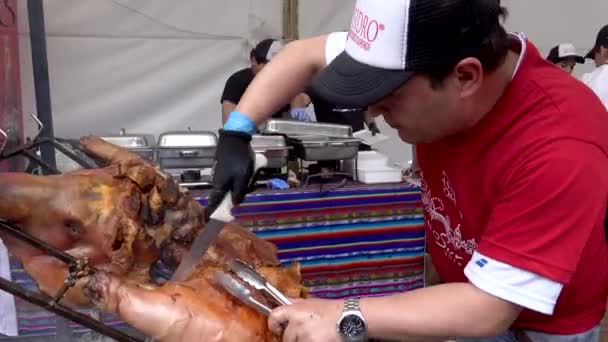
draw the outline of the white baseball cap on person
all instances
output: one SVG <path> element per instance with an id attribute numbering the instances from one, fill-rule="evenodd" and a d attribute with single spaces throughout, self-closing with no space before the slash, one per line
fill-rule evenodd
<path id="1" fill-rule="evenodd" d="M 501 10 L 499 0 L 357 0 L 344 52 L 337 56 L 321 73 L 314 83 L 313 88 L 318 95 L 333 103 L 363 107 L 372 104 L 389 95 L 406 82 L 414 73 L 452 66 L 474 49 L 480 46 L 490 32 L 500 27 L 499 23 Z"/>
<path id="2" fill-rule="evenodd" d="M 576 49 L 574 45 L 570 43 L 562 43 L 552 48 L 548 54 L 547 59 L 553 63 L 557 63 L 565 59 L 572 58 L 577 62 L 575 63 L 584 64 L 586 60 L 580 55 L 576 51 Z"/>

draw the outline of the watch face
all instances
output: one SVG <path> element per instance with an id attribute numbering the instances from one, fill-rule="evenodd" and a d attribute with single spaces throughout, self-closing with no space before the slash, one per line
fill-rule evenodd
<path id="1" fill-rule="evenodd" d="M 341 320 L 339 327 L 342 334 L 346 337 L 355 337 L 359 336 L 365 332 L 365 325 L 363 320 L 359 316 L 355 315 L 348 315 Z"/>

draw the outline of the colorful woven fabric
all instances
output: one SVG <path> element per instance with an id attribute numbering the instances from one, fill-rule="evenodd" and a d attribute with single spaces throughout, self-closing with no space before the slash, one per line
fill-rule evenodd
<path id="1" fill-rule="evenodd" d="M 235 212 L 236 220 L 242 225 L 249 228 L 259 236 L 277 245 L 279 258 L 285 264 L 300 262 L 304 282 L 313 297 L 340 298 L 355 296 L 375 296 L 401 292 L 422 287 L 424 282 L 424 238 L 423 217 L 419 189 L 411 184 L 373 186 L 353 185 L 329 191 L 320 191 L 318 186 L 304 190 L 298 189 L 276 193 L 260 193 L 249 195 L 246 200 Z M 205 196 L 199 196 L 199 200 L 204 206 L 207 202 Z"/>
<path id="2" fill-rule="evenodd" d="M 244 203 L 235 210 L 236 220 L 259 236 L 276 244 L 281 262 L 287 265 L 293 262 L 300 262 L 304 281 L 312 296 L 324 298 L 341 298 L 353 296 L 380 296 L 422 287 L 424 279 L 424 235 L 422 209 L 419 189 L 411 184 L 401 184 L 368 186 L 358 185 L 349 185 L 342 188 L 328 191 L 319 191 L 319 187 L 281 191 L 261 191 L 248 195 Z M 55 316 L 29 304 L 17 299 L 17 312 L 20 335 L 55 335 Z M 14 262 L 12 266 L 12 278 L 22 286 L 35 290 L 35 286 L 18 263 Z M 103 315 L 102 320 L 111 326 L 124 327 L 124 323 L 109 315 Z M 204 206 L 207 202 L 205 195 L 192 193 Z M 85 332 L 83 328 L 73 324 L 76 333 Z"/>

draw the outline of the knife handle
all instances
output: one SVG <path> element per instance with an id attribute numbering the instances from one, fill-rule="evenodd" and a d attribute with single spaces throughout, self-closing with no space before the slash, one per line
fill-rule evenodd
<path id="1" fill-rule="evenodd" d="M 235 220 L 231 212 L 234 206 L 232 200 L 232 196 L 230 191 L 228 191 L 220 204 L 210 216 L 210 219 L 219 220 L 219 221 L 228 222 Z"/>

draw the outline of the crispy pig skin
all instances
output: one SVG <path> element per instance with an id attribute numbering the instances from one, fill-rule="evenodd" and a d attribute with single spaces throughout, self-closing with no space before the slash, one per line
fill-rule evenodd
<path id="1" fill-rule="evenodd" d="M 175 342 L 200 340 L 211 341 L 278 341 L 279 337 L 272 335 L 267 327 L 266 317 L 236 300 L 214 282 L 214 275 L 217 270 L 227 271 L 228 261 L 237 258 L 253 266 L 275 286 L 291 297 L 306 297 L 306 291 L 302 284 L 299 265 L 284 267 L 278 262 L 276 245 L 263 240 L 237 224 L 231 223 L 225 227 L 187 280 L 183 282 L 162 282 L 157 275 L 162 270 L 170 273 L 175 269 L 197 235 L 205 226 L 205 209 L 156 166 L 133 153 L 93 136 L 80 138 L 80 148 L 103 165 L 99 168 L 49 176 L 37 176 L 20 173 L 0 173 L 0 218 L 15 224 L 24 231 L 77 258 L 88 257 L 97 271 L 94 275 L 80 280 L 64 297 L 63 303 L 78 308 L 92 305 L 117 315 L 123 320 L 158 341 Z M 42 292 L 52 296 L 58 292 L 68 274 L 67 265 L 27 244 L 1 232 L 1 236 L 10 251 L 22 264 Z M 258 300 L 272 307 L 275 303 L 252 288 Z"/>

